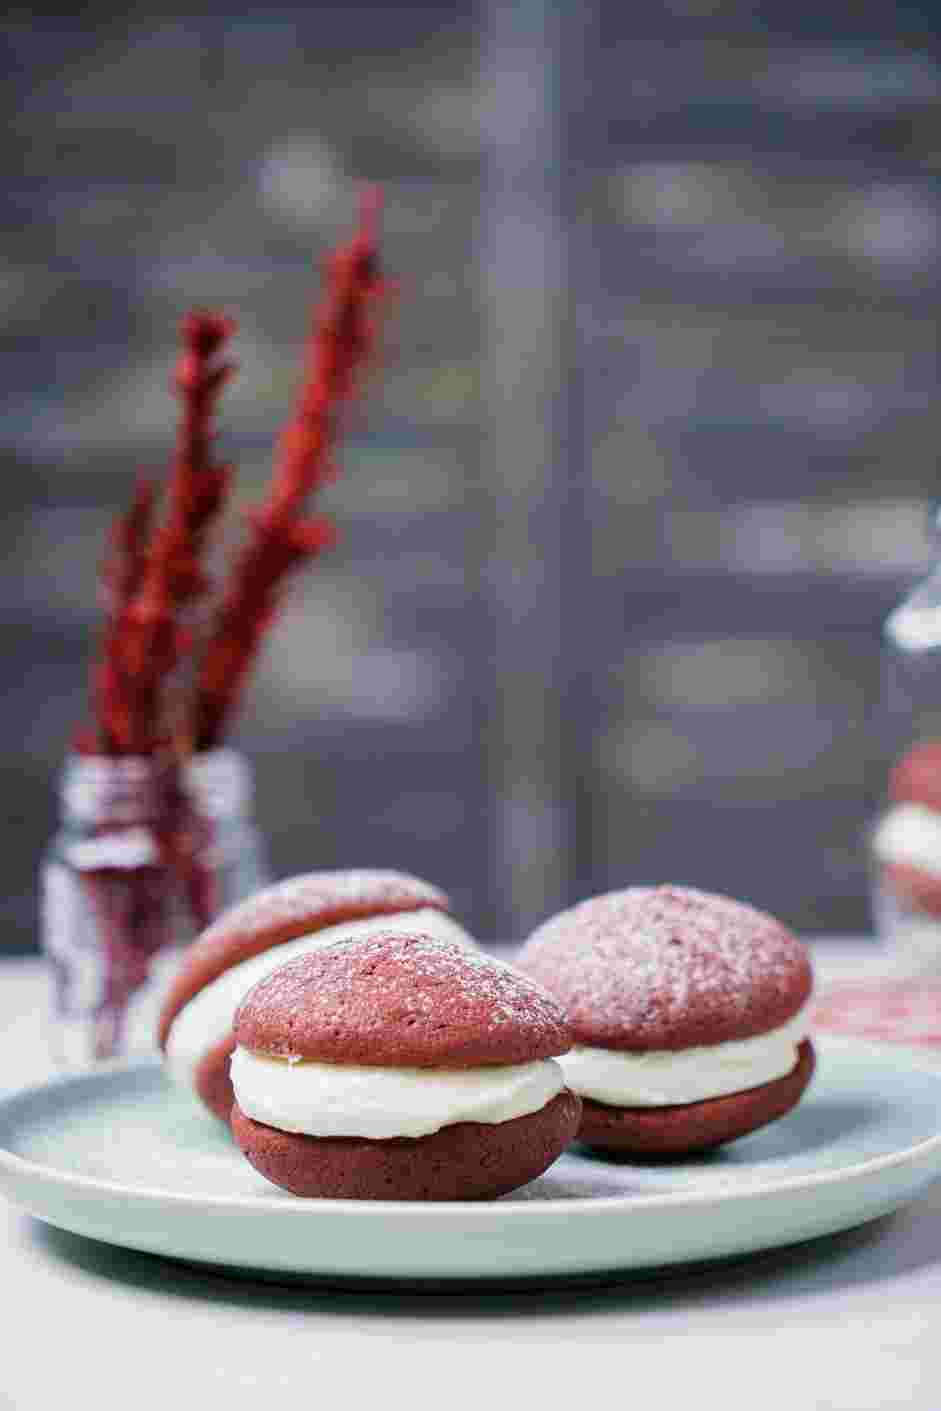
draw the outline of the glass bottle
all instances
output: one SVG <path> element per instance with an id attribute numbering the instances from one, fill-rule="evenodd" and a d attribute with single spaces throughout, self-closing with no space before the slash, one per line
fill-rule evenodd
<path id="1" fill-rule="evenodd" d="M 73 754 L 65 762 L 60 785 L 60 826 L 42 861 L 40 883 L 40 941 L 50 972 L 49 1040 L 54 1059 L 63 1066 L 83 1066 L 102 1060 L 137 1056 L 154 1051 L 156 1021 L 166 988 L 178 966 L 180 949 L 223 909 L 271 881 L 261 840 L 252 820 L 252 771 L 239 753 L 224 747 L 195 757 L 181 766 L 149 759 Z"/>
<path id="2" fill-rule="evenodd" d="M 880 806 L 870 837 L 873 921 L 877 935 L 891 951 L 895 970 L 907 974 L 941 973 L 941 564 L 905 597 L 886 620 L 883 631 L 881 684 L 882 712 L 880 727 L 885 755 Z"/>

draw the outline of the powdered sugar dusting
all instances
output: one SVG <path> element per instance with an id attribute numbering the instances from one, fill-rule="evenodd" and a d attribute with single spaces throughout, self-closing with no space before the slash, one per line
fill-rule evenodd
<path id="1" fill-rule="evenodd" d="M 227 910 L 203 933 L 199 943 L 210 943 L 219 936 L 247 929 L 260 930 L 303 924 L 319 911 L 330 912 L 347 909 L 364 910 L 373 906 L 379 911 L 433 906 L 447 911 L 449 905 L 447 895 L 431 884 L 408 874 L 390 870 L 318 871 L 291 877 L 266 888 Z"/>
<path id="2" fill-rule="evenodd" d="M 746 1038 L 781 1025 L 800 1009 L 811 989 L 811 973 L 805 948 L 781 923 L 746 904 L 688 887 L 634 887 L 590 899 L 547 921 L 532 935 L 519 956 L 519 967 L 545 985 L 565 1006 L 577 1041 L 626 1050 L 676 1049 Z"/>
<path id="3" fill-rule="evenodd" d="M 234 1028 L 239 1043 L 281 1056 L 296 1054 L 325 1060 L 441 1066 L 477 1063 L 514 1063 L 559 1055 L 570 1047 L 571 1038 L 560 1006 L 544 988 L 502 960 L 420 933 L 404 935 L 383 932 L 377 925 L 377 935 L 352 942 L 340 941 L 280 966 L 251 989 L 235 1016 Z"/>

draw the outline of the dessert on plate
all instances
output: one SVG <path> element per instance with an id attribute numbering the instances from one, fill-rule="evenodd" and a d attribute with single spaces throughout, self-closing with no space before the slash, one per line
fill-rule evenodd
<path id="1" fill-rule="evenodd" d="M 387 931 L 419 929 L 428 934 L 471 947 L 475 942 L 449 913 L 447 896 L 428 882 L 391 870 L 316 871 L 280 881 L 225 911 L 185 951 L 181 967 L 168 992 L 159 1017 L 157 1038 L 169 1072 L 192 1091 L 214 1115 L 227 1122 L 232 1102 L 229 1061 L 233 1048 L 232 1019 L 240 1001 L 255 982 L 286 960 L 342 938 L 353 939 L 372 934 L 380 924 Z"/>
<path id="2" fill-rule="evenodd" d="M 807 949 L 780 922 L 748 905 L 720 896 L 680 886 L 638 886 L 588 899 L 541 924 L 523 947 L 516 964 L 557 998 L 567 1012 L 575 1046 L 559 1059 L 569 1086 L 583 1098 L 580 1140 L 596 1148 L 644 1157 L 670 1157 L 707 1150 L 744 1135 L 784 1115 L 797 1103 L 814 1073 L 814 1052 L 808 1036 L 808 1002 L 813 984 Z"/>
<path id="3" fill-rule="evenodd" d="M 898 761 L 891 773 L 889 784 L 889 806 L 878 821 L 872 836 L 872 848 L 881 883 L 905 910 L 924 914 L 941 924 L 941 740 L 927 740 L 916 745 Z"/>
<path id="4" fill-rule="evenodd" d="M 578 1132 L 581 1108 L 556 1059 L 570 1048 L 571 1036 L 561 1008 L 543 989 L 512 968 L 478 951 L 413 930 L 393 934 L 377 925 L 369 938 L 356 942 L 340 941 L 282 964 L 253 987 L 237 1009 L 231 1073 L 236 1096 L 230 1118 L 234 1138 L 251 1164 L 271 1182 L 299 1196 L 434 1201 L 489 1199 L 513 1190 L 544 1172 Z"/>

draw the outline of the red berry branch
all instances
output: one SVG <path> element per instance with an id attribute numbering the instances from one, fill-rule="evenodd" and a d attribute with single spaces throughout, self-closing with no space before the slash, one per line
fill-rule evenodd
<path id="1" fill-rule="evenodd" d="M 98 741 L 83 736 L 82 744 L 90 754 L 96 747 L 110 755 L 120 753 L 120 743 L 130 732 L 130 722 L 123 690 L 122 647 L 125 615 L 142 582 L 146 568 L 146 550 L 154 515 L 156 488 L 152 480 L 140 476 L 130 508 L 115 520 L 110 534 L 109 551 L 103 566 L 102 574 L 109 610 L 99 662 L 93 672 L 93 692 L 99 731 Z"/>
<path id="2" fill-rule="evenodd" d="M 274 471 L 266 500 L 249 512 L 250 537 L 235 565 L 198 671 L 194 708 L 193 737 L 198 750 L 218 745 L 278 604 L 282 585 L 292 568 L 335 544 L 335 526 L 324 516 L 303 517 L 308 498 L 331 477 L 331 454 L 338 438 L 340 409 L 354 394 L 374 343 L 374 306 L 385 285 L 379 272 L 375 233 L 375 198 L 364 201 L 357 234 L 327 260 L 325 297 L 313 317 L 302 384 L 292 414 L 278 439 Z"/>
<path id="3" fill-rule="evenodd" d="M 301 385 L 291 414 L 278 439 L 273 474 L 265 501 L 248 512 L 249 535 L 220 593 L 194 675 L 183 728 L 187 748 L 203 751 L 220 745 L 274 615 L 290 571 L 335 543 L 336 531 L 327 516 L 307 514 L 309 498 L 331 478 L 342 409 L 356 394 L 375 345 L 375 305 L 387 286 L 380 273 L 376 231 L 379 197 L 370 191 L 362 200 L 358 228 L 325 262 L 325 292 L 313 315 Z M 152 755 L 176 733 L 167 711 L 169 682 L 194 644 L 189 609 L 211 589 L 202 562 L 207 540 L 228 493 L 232 468 L 212 459 L 213 423 L 218 398 L 235 368 L 218 357 L 235 324 L 218 314 L 194 310 L 181 323 L 183 346 L 174 381 L 182 406 L 177 449 L 168 489 L 165 523 L 153 530 L 155 491 L 150 481 L 140 481 L 132 507 L 115 522 L 104 576 L 112 608 L 93 689 L 99 750 L 112 755 Z"/>
<path id="4" fill-rule="evenodd" d="M 141 584 L 146 565 L 146 548 L 151 530 L 156 499 L 156 487 L 151 479 L 141 476 L 138 480 L 131 506 L 123 515 L 118 516 L 112 528 L 109 547 L 110 551 L 103 568 L 103 577 L 112 605 L 119 609 L 131 600 Z"/>
<path id="5" fill-rule="evenodd" d="M 184 348 L 173 379 L 182 404 L 177 450 L 169 484 L 167 517 L 163 525 L 153 532 L 154 489 L 149 481 L 140 481 L 132 509 L 118 520 L 112 535 L 112 552 L 105 566 L 105 581 L 110 590 L 112 612 L 97 680 L 97 713 L 102 747 L 110 754 L 147 756 L 155 751 L 167 728 L 162 717 L 166 682 L 188 647 L 189 637 L 181 615 L 188 605 L 209 587 L 200 563 L 209 527 L 222 505 L 231 468 L 215 464 L 211 456 L 212 420 L 220 392 L 234 369 L 232 365 L 214 360 L 235 326 L 212 313 L 192 312 L 180 326 Z"/>
<path id="6" fill-rule="evenodd" d="M 235 364 L 215 360 L 235 328 L 234 322 L 212 312 L 192 311 L 184 319 L 181 330 L 185 349 L 176 367 L 174 383 L 182 404 L 177 450 L 169 490 L 169 518 L 152 550 L 149 579 L 154 583 L 162 579 L 178 610 L 208 590 L 209 583 L 199 561 L 213 520 L 221 510 L 231 477 L 232 466 L 215 464 L 212 457 L 213 419 L 219 395 L 235 370 Z"/>

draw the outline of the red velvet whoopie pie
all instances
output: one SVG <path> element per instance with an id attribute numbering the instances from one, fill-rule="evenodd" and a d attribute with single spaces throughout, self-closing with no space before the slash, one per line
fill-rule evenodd
<path id="1" fill-rule="evenodd" d="M 572 1041 L 562 1010 L 540 987 L 499 960 L 419 933 L 389 934 L 378 929 L 368 940 L 337 943 L 285 963 L 255 985 L 239 1006 L 234 1024 L 232 1135 L 251 1164 L 269 1181 L 301 1197 L 430 1201 L 483 1200 L 506 1194 L 542 1174 L 577 1134 L 582 1103 L 569 1091 L 556 1059 Z"/>
<path id="2" fill-rule="evenodd" d="M 881 882 L 904 910 L 923 914 L 935 921 L 941 918 L 941 739 L 927 739 L 916 744 L 898 760 L 891 772 L 889 783 L 889 806 L 880 819 L 873 833 L 872 844 Z"/>
<path id="3" fill-rule="evenodd" d="M 289 878 L 263 889 L 223 913 L 185 950 L 179 971 L 166 996 L 159 1019 L 157 1039 L 171 1074 L 191 1089 L 210 1112 L 227 1123 L 233 1097 L 228 1064 L 235 1045 L 231 1023 L 239 1001 L 257 980 L 284 960 L 339 939 L 371 934 L 380 923 L 389 929 L 414 928 L 472 947 L 473 940 L 449 913 L 448 897 L 429 882 L 393 870 L 315 871 Z"/>
<path id="4" fill-rule="evenodd" d="M 526 943 L 515 963 L 556 997 L 566 1012 L 573 1034 L 574 1048 L 559 1060 L 570 1087 L 583 1098 L 579 1140 L 598 1149 L 645 1158 L 675 1157 L 708 1150 L 753 1131 L 785 1115 L 798 1102 L 814 1072 L 814 1051 L 807 1032 L 812 975 L 806 947 L 778 921 L 746 904 L 688 887 L 635 887 L 591 898 L 541 924 Z"/>

